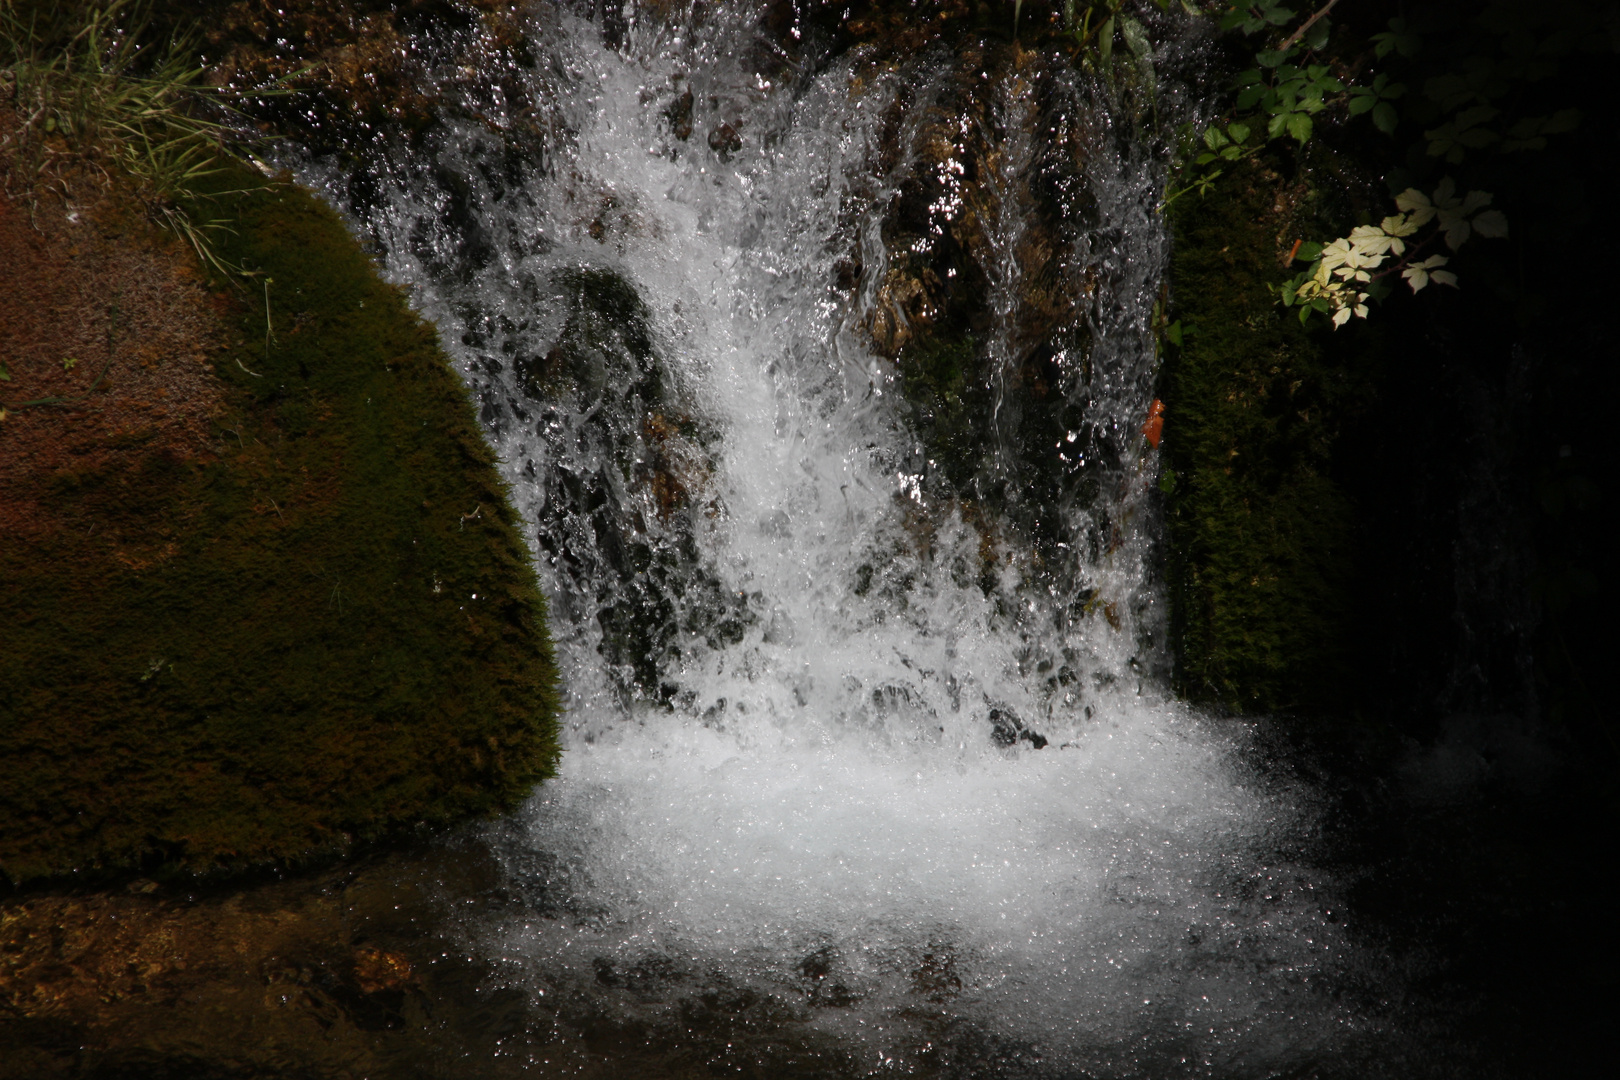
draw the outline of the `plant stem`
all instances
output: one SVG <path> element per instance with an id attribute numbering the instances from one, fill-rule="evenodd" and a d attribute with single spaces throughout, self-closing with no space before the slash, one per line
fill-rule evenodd
<path id="1" fill-rule="evenodd" d="M 1371 276 L 1370 281 L 1377 281 L 1401 270 L 1408 266 L 1414 257 L 1441 235 L 1438 228 L 1420 242 L 1409 247 L 1398 263 L 1378 273 Z"/>
<path id="2" fill-rule="evenodd" d="M 1339 0 L 1329 0 L 1326 4 L 1312 15 L 1281 43 L 1278 51 L 1286 51 L 1299 41 L 1312 25 L 1325 16 L 1337 4 Z"/>

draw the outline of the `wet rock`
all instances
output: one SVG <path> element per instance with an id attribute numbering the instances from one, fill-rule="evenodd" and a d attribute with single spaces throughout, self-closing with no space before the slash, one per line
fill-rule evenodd
<path id="1" fill-rule="evenodd" d="M 991 727 L 991 739 L 994 744 L 1003 748 L 1015 746 L 1018 741 L 1027 741 L 1033 749 L 1042 749 L 1049 743 L 1045 737 L 1027 728 L 1015 712 L 1009 708 L 1003 706 L 990 708 L 987 718 Z"/>
<path id="2" fill-rule="evenodd" d="M 417 985 L 417 979 L 411 961 L 404 953 L 368 946 L 357 949 L 355 956 L 354 979 L 362 993 L 396 992 Z"/>
<path id="3" fill-rule="evenodd" d="M 632 283 L 613 269 L 579 266 L 556 273 L 551 284 L 565 304 L 564 326 L 553 344 L 538 356 L 518 356 L 513 365 L 528 398 L 553 418 L 557 467 L 542 481 L 549 487 L 539 545 L 569 591 L 564 600 L 574 617 L 595 622 L 601 634 L 599 648 L 625 696 L 668 702 L 673 689 L 659 674 L 693 646 L 716 648 L 737 642 L 756 618 L 746 599 L 726 592 L 700 554 L 695 531 L 701 517 L 719 511 L 708 486 L 713 467 L 707 448 L 718 436 L 688 407 L 660 357 L 649 310 Z"/>
<path id="4" fill-rule="evenodd" d="M 897 189 L 883 217 L 881 275 L 866 310 L 864 324 L 874 350 L 895 362 L 912 425 L 926 450 L 919 465 L 935 498 L 974 504 L 1035 546 L 1038 565 L 1059 566 L 1058 544 L 1073 546 L 1087 538 L 1069 535 L 1056 506 L 1091 503 L 1113 487 L 1125 445 L 1092 399 L 1117 390 L 1094 383 L 1092 309 L 1097 283 L 1091 248 L 1097 212 L 1085 166 L 1092 114 L 1068 55 L 1059 48 L 1001 44 L 935 27 L 952 60 L 922 98 L 897 108 L 885 152 L 896 162 Z M 853 252 L 843 260 L 838 287 L 852 290 L 857 277 L 874 272 L 871 258 Z M 869 34 L 871 73 L 906 60 L 881 37 Z"/>
<path id="5" fill-rule="evenodd" d="M 709 132 L 707 140 L 710 148 L 722 162 L 729 162 L 732 155 L 742 148 L 742 139 L 730 123 L 723 123 Z"/>
<path id="6" fill-rule="evenodd" d="M 488 0 L 449 3 L 427 0 L 387 3 L 376 0 L 337 0 L 333 3 L 272 5 L 240 0 L 233 3 L 211 3 L 203 28 L 202 60 L 212 84 L 238 87 L 265 86 L 280 80 L 297 94 L 260 99 L 253 112 L 284 134 L 294 134 L 307 149 L 346 153 L 372 142 L 380 129 L 419 135 L 437 124 L 443 115 L 432 85 L 447 76 L 461 83 L 468 102 L 502 102 L 507 129 L 545 123 L 520 71 L 534 65 L 520 7 Z M 182 28 L 196 16 L 195 4 L 154 4 L 159 29 Z"/>
<path id="7" fill-rule="evenodd" d="M 810 1005 L 826 1008 L 846 1008 L 859 1002 L 860 998 L 835 974 L 842 964 L 838 951 L 830 946 L 819 949 L 803 958 L 798 965 L 799 974 L 808 982 L 807 995 Z"/>
<path id="8" fill-rule="evenodd" d="M 665 110 L 665 116 L 669 120 L 672 134 L 681 141 L 689 139 L 693 130 L 693 117 L 694 95 L 689 87 Z"/>
<path id="9" fill-rule="evenodd" d="M 963 987 L 963 982 L 956 969 L 956 954 L 954 949 L 948 946 L 937 946 L 925 952 L 911 974 L 912 992 L 936 1004 L 947 1002 L 959 995 Z"/>
<path id="10" fill-rule="evenodd" d="M 435 849 L 378 856 L 321 874 L 204 894 L 148 882 L 109 893 L 25 895 L 0 902 L 0 1079 L 27 1080 L 90 1075 L 191 1076 L 388 1075 L 391 1059 L 432 1060 L 483 1046 L 479 1057 L 490 1060 L 499 1027 L 479 986 L 485 968 L 448 947 L 438 881 L 454 881 L 462 896 L 489 906 L 496 872 L 485 850 L 449 843 Z"/>
<path id="11" fill-rule="evenodd" d="M 514 365 L 529 395 L 538 399 L 572 395 L 584 406 L 599 405 L 617 414 L 634 414 L 662 403 L 665 393 L 663 371 L 655 361 L 649 319 L 651 315 L 632 284 L 616 272 L 597 266 L 564 269 L 553 276 L 552 286 L 565 296 L 568 312 L 562 333 L 544 357 L 519 357 Z"/>

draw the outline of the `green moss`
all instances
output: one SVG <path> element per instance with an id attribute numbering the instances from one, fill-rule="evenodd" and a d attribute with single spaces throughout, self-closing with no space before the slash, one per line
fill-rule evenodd
<path id="1" fill-rule="evenodd" d="M 1304 212 L 1278 213 L 1279 176 L 1255 166 L 1233 176 L 1205 200 L 1187 200 L 1176 215 L 1171 277 L 1175 316 L 1194 329 L 1165 362 L 1162 396 L 1166 403 L 1165 456 L 1170 555 L 1168 565 L 1180 689 L 1189 697 L 1244 712 L 1333 704 L 1349 678 L 1351 598 L 1357 509 L 1334 474 L 1334 456 L 1343 424 L 1372 394 L 1377 330 L 1361 324 L 1333 334 L 1308 332 L 1279 309 L 1265 285 L 1284 276 L 1283 260 L 1292 232 L 1312 228 L 1307 197 Z"/>
<path id="2" fill-rule="evenodd" d="M 224 257 L 259 272 L 248 292 L 228 302 L 237 342 L 214 366 L 229 390 L 215 461 L 152 460 L 135 480 L 108 485 L 94 476 L 59 476 L 54 495 L 64 520 L 93 516 L 131 534 L 168 538 L 145 558 L 115 562 L 67 529 L 35 542 L 0 536 L 0 687 L 0 869 L 12 880 L 156 864 L 196 872 L 305 861 L 419 822 L 437 824 L 514 807 L 555 766 L 558 699 L 544 606 L 514 515 L 463 390 L 434 337 L 369 263 L 332 211 L 301 190 L 283 185 L 224 197 L 236 233 L 221 244 Z M 265 289 L 273 335 L 266 346 Z M 235 174 L 226 186 L 257 186 Z"/>

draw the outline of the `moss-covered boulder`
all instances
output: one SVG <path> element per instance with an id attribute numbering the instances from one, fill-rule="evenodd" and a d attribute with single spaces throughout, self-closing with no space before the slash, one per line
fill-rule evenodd
<path id="1" fill-rule="evenodd" d="M 115 205 L 71 218 L 46 212 L 31 232 L 19 204 L 0 204 L 13 250 L 0 267 L 10 380 L 0 386 L 12 412 L 0 426 L 0 485 L 13 516 L 0 540 L 0 874 L 14 882 L 155 866 L 203 873 L 272 863 L 296 864 L 421 823 L 436 824 L 513 807 L 554 767 L 558 700 L 543 600 L 491 452 L 434 334 L 379 275 L 333 212 L 289 183 L 267 184 L 239 172 L 209 209 L 230 227 L 218 233 L 218 256 L 245 271 L 233 284 L 204 280 L 191 256 Z M 197 326 L 183 347 L 139 327 L 170 325 L 181 314 Z M 157 319 L 143 281 L 162 274 L 171 311 Z M 16 408 L 24 400 L 78 395 L 75 400 Z M 64 346 L 61 326 L 94 329 Z"/>

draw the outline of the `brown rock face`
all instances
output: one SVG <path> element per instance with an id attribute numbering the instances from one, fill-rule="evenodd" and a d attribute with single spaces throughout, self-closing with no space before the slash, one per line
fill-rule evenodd
<path id="1" fill-rule="evenodd" d="M 487 1036 L 488 1005 L 473 990 L 484 975 L 434 930 L 444 919 L 434 895 L 438 879 L 454 879 L 472 896 L 492 883 L 489 859 L 469 851 L 443 850 L 388 856 L 309 877 L 198 896 L 141 880 L 115 892 L 85 895 L 39 895 L 0 903 L 0 1080 L 36 1080 L 59 1076 L 176 1074 L 203 1076 L 280 1076 L 401 1075 L 398 1064 L 467 1051 Z M 486 1046 L 478 1056 L 485 1075 L 508 1076 Z"/>
<path id="2" fill-rule="evenodd" d="M 898 359 L 908 345 L 932 334 L 987 336 L 994 326 L 1010 332 L 1008 346 L 1013 355 L 1028 354 L 1078 323 L 1091 285 L 1075 240 L 1091 209 L 1080 174 L 1085 133 L 1079 103 L 1065 99 L 1060 57 L 1009 45 L 966 43 L 954 52 L 949 67 L 920 100 L 904 103 L 907 115 L 899 122 L 892 153 L 910 163 L 882 225 L 888 266 L 868 325 L 875 345 L 884 354 Z"/>
<path id="3" fill-rule="evenodd" d="M 908 30 L 912 37 L 928 29 L 932 39 L 919 56 L 906 34 L 875 30 L 877 14 L 862 22 L 851 94 L 870 94 L 887 79 L 901 85 L 888 108 L 879 166 L 892 180 L 887 199 L 874 208 L 882 215 L 881 251 L 853 250 L 840 266 L 836 287 L 866 304 L 861 321 L 875 352 L 894 361 L 937 499 L 978 504 L 1037 547 L 1076 539 L 1053 532 L 1056 516 L 1037 512 L 1079 497 L 1088 481 L 1076 462 L 1110 455 L 1063 453 L 1088 433 L 1097 209 L 1086 170 L 1098 115 L 1071 56 L 1060 44 L 1011 41 L 964 26 L 957 29 L 944 11 L 931 22 Z"/>
<path id="4" fill-rule="evenodd" d="M 221 407 L 222 392 L 209 363 L 223 343 L 216 301 L 198 277 L 191 252 L 123 210 L 92 185 L 79 185 L 70 204 L 49 195 L 34 203 L 0 197 L 0 393 L 0 532 L 38 540 L 66 530 L 81 532 L 100 554 L 134 568 L 161 561 L 173 552 L 162 522 L 147 529 L 96 530 L 96 522 L 65 518 L 53 493 L 76 477 L 92 477 L 109 489 L 127 488 L 138 476 L 210 454 L 210 420 Z"/>
<path id="5" fill-rule="evenodd" d="M 450 79 L 471 89 L 473 100 L 501 101 L 514 117 L 526 116 L 527 88 L 509 73 L 523 50 L 522 20 L 527 6 L 503 0 L 463 0 L 454 4 L 428 0 L 387 3 L 376 0 L 343 0 L 320 4 L 239 0 L 213 4 L 202 25 L 204 56 L 212 83 L 244 89 L 281 83 L 298 92 L 290 98 L 266 98 L 264 113 L 282 134 L 294 133 L 307 147 L 341 151 L 366 142 L 382 127 L 416 131 L 434 122 L 439 103 L 429 86 L 433 78 Z M 181 20 L 196 14 L 190 5 L 174 5 Z"/>

